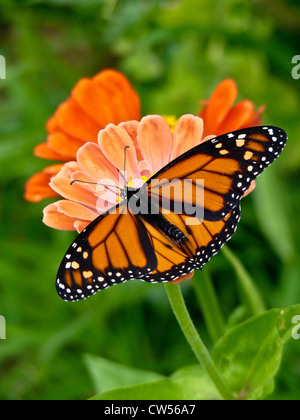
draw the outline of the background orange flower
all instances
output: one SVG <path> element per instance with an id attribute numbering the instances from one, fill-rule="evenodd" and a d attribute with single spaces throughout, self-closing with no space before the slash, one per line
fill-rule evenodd
<path id="1" fill-rule="evenodd" d="M 211 134 L 220 135 L 233 131 L 248 127 L 261 125 L 261 115 L 265 108 L 264 106 L 261 106 L 257 112 L 252 101 L 247 100 L 243 100 L 234 105 L 238 95 L 238 90 L 235 81 L 231 79 L 226 79 L 218 85 L 208 101 L 204 101 L 199 104 L 204 104 L 204 108 L 198 114 L 204 121 L 204 136 L 207 136 Z"/>
<path id="2" fill-rule="evenodd" d="M 97 137 L 100 130 L 110 123 L 118 124 L 124 121 L 140 119 L 140 101 L 137 94 L 123 74 L 114 70 L 109 69 L 101 72 L 91 79 L 85 78 L 81 79 L 74 88 L 69 99 L 59 106 L 53 117 L 49 120 L 46 126 L 48 133 L 47 141 L 38 145 L 34 151 L 35 155 L 41 158 L 65 162 L 76 160 L 77 150 L 87 142 L 97 142 Z M 36 174 L 30 178 L 26 185 L 25 197 L 28 201 L 37 202 L 45 198 L 58 196 L 49 185 L 50 179 L 62 169 L 63 164 L 45 168 L 42 172 Z"/>

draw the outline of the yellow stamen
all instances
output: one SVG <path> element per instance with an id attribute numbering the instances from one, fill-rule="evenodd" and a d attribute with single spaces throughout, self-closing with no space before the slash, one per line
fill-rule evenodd
<path id="1" fill-rule="evenodd" d="M 130 178 L 130 180 L 127 184 L 127 187 L 130 188 L 134 188 L 133 180 L 131 176 Z"/>

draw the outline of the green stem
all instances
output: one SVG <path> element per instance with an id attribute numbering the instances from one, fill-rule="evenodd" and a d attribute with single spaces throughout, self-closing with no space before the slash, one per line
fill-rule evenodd
<path id="1" fill-rule="evenodd" d="M 224 255 L 231 264 L 236 272 L 240 287 L 244 297 L 246 304 L 252 315 L 258 315 L 262 313 L 266 310 L 263 300 L 255 284 L 250 276 L 241 262 L 229 248 L 226 246 L 221 249 Z"/>
<path id="2" fill-rule="evenodd" d="M 207 269 L 203 271 L 198 270 L 195 274 L 193 279 L 193 283 L 200 306 L 202 311 L 209 334 L 214 343 L 218 341 L 225 333 L 225 323 L 221 309 L 212 283 L 211 277 Z"/>
<path id="3" fill-rule="evenodd" d="M 197 331 L 189 314 L 184 301 L 181 291 L 180 286 L 166 283 L 165 286 L 168 297 L 176 318 L 186 338 L 197 358 L 204 368 L 218 390 L 224 400 L 233 400 L 235 399 L 224 380 L 221 376 L 209 353 Z"/>

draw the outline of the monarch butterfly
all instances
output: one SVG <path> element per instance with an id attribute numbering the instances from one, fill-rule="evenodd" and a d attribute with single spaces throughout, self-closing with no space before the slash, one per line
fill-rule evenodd
<path id="1" fill-rule="evenodd" d="M 203 267 L 233 235 L 240 219 L 240 200 L 254 179 L 277 158 L 286 144 L 287 134 L 279 128 L 269 126 L 249 128 L 222 135 L 196 146 L 171 162 L 154 175 L 139 189 L 125 187 L 122 191 L 123 201 L 87 226 L 69 248 L 59 268 L 56 285 L 60 297 L 66 301 L 75 301 L 85 299 L 98 291 L 131 279 L 140 279 L 147 282 L 169 282 Z M 167 182 L 172 182 L 181 188 L 167 197 L 164 187 Z M 180 212 L 175 212 L 176 206 L 181 199 L 196 211 L 192 214 L 183 208 Z M 132 201 L 138 204 L 147 211 L 134 211 Z M 185 180 L 189 180 L 193 187 L 186 195 Z M 197 189 L 202 191 L 202 200 L 198 201 Z M 196 180 L 203 180 L 204 184 L 197 185 Z M 155 211 L 151 211 L 153 202 Z"/>

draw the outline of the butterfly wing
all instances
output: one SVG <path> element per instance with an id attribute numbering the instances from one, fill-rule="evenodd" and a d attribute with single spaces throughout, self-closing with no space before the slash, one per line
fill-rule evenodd
<path id="1" fill-rule="evenodd" d="M 238 203 L 255 178 L 278 157 L 286 144 L 287 136 L 283 130 L 275 127 L 253 127 L 222 135 L 203 143 L 190 150 L 171 162 L 148 181 L 148 191 L 149 197 L 159 200 L 162 207 L 177 213 L 181 212 L 188 215 L 197 216 L 212 221 L 222 220 Z"/>
<path id="2" fill-rule="evenodd" d="M 146 274 L 143 280 L 151 283 L 173 281 L 180 277 L 185 275 L 196 269 L 201 269 L 213 256 L 219 252 L 222 247 L 232 236 L 236 230 L 240 217 L 240 203 L 222 220 L 215 222 L 203 220 L 195 220 L 196 223 L 191 224 L 190 217 L 173 213 L 164 216 L 166 220 L 181 230 L 187 238 L 188 242 L 181 244 L 176 242 L 171 239 L 160 230 L 155 227 L 146 221 L 145 225 L 151 239 L 152 245 L 156 255 L 158 263 L 157 267 L 153 272 Z"/>
<path id="3" fill-rule="evenodd" d="M 111 211 L 99 217 L 88 226 L 77 238 L 70 247 L 65 256 L 58 271 L 56 286 L 59 294 L 63 300 L 70 301 L 82 300 L 94 294 L 98 291 L 134 278 L 141 278 L 157 267 L 157 260 L 145 227 L 140 218 L 132 213 L 126 204 L 121 204 Z"/>

